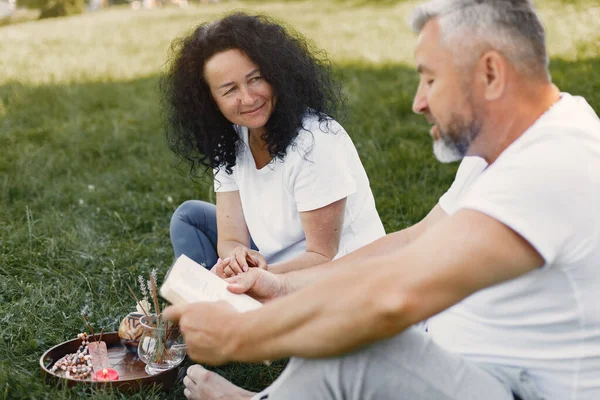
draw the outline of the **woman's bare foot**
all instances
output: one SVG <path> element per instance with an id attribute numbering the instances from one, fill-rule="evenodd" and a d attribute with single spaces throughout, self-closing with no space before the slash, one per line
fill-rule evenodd
<path id="1" fill-rule="evenodd" d="M 198 364 L 188 367 L 186 376 L 183 381 L 186 388 L 184 391 L 186 398 L 192 400 L 243 400 L 249 399 L 256 394 L 248 391 L 247 391 L 233 384 L 217 374 L 207 370 Z"/>

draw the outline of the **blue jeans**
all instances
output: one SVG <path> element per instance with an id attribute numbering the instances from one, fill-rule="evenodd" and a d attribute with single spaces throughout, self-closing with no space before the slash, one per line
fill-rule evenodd
<path id="1" fill-rule="evenodd" d="M 181 204 L 176 210 L 171 218 L 170 227 L 170 236 L 176 259 L 183 254 L 184 254 L 196 262 L 203 265 L 208 269 L 212 268 L 218 259 L 217 246 L 218 235 L 217 230 L 216 209 L 215 205 L 207 202 L 196 200 L 188 200 Z M 256 246 L 251 239 L 251 248 L 257 250 Z"/>

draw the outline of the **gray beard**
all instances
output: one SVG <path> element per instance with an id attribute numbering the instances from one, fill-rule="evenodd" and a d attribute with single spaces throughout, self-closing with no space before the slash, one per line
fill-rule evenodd
<path id="1" fill-rule="evenodd" d="M 461 160 L 465 157 L 471 145 L 480 133 L 481 124 L 475 116 L 469 125 L 458 117 L 454 117 L 452 123 L 449 127 L 448 132 L 444 132 L 440 131 L 439 139 L 434 141 L 433 146 L 434 154 L 439 161 L 443 163 L 449 163 Z"/>
<path id="2" fill-rule="evenodd" d="M 450 163 L 464 159 L 464 154 L 461 153 L 456 146 L 454 146 L 452 142 L 446 141 L 440 138 L 440 139 L 433 141 L 433 150 L 434 154 L 438 161 L 442 163 Z"/>

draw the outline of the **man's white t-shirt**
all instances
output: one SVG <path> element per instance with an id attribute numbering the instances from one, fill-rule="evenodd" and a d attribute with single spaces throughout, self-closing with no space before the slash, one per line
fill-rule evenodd
<path id="1" fill-rule="evenodd" d="M 347 197 L 343 226 L 337 258 L 355 250 L 385 235 L 384 228 L 377 212 L 369 181 L 353 142 L 341 126 L 334 120 L 319 121 L 317 117 L 310 116 L 304 118 L 303 125 L 293 143 L 288 148 L 284 160 L 276 159 L 261 169 L 257 168 L 248 144 L 248 128 L 237 127 L 242 142 L 231 176 L 222 167 L 215 175 L 215 192 L 239 191 L 245 220 L 254 243 L 270 264 L 290 259 L 304 252 L 306 248 L 304 231 L 302 227 L 299 213 L 318 209 Z"/>
<path id="2" fill-rule="evenodd" d="M 460 209 L 472 209 L 488 215 L 510 227 L 531 244 L 545 260 L 545 265 L 537 270 L 515 279 L 475 293 L 458 304 L 428 320 L 428 330 L 438 344 L 479 363 L 526 369 L 545 400 L 585 400 L 600 399 L 600 119 L 583 98 L 563 93 L 561 99 L 542 116 L 489 167 L 481 158 L 467 157 L 461 164 L 455 182 L 439 203 L 446 213 L 452 214 Z"/>

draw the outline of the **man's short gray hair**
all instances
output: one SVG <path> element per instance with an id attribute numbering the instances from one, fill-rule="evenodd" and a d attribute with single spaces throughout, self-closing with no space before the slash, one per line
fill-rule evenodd
<path id="1" fill-rule="evenodd" d="M 517 70 L 528 75 L 549 79 L 548 66 L 544 28 L 535 10 L 531 0 L 434 0 L 417 7 L 409 18 L 409 25 L 418 34 L 429 20 L 437 18 L 440 25 L 442 42 L 450 46 L 454 53 L 466 58 L 457 61 L 468 64 L 485 51 L 494 49 L 504 55 Z"/>

